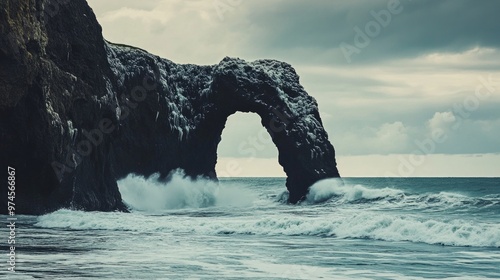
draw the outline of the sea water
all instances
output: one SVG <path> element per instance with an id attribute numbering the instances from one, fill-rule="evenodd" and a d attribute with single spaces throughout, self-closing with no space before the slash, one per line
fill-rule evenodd
<path id="1" fill-rule="evenodd" d="M 41 216 L 18 216 L 16 242 L 16 274 L 8 273 L 5 253 L 4 270 L 0 274 L 5 279 L 83 279 L 87 278 L 108 279 L 500 279 L 500 178 L 348 178 L 322 181 L 313 186 L 305 202 L 299 205 L 286 205 L 285 178 L 246 178 L 222 179 L 219 184 L 203 180 L 195 181 L 185 179 L 180 172 L 166 185 L 153 177 L 146 179 L 135 175 L 119 181 L 120 192 L 132 213 L 111 213 L 85 212 L 67 209 Z M 7 253 L 7 246 L 2 244 L 2 250 Z"/>

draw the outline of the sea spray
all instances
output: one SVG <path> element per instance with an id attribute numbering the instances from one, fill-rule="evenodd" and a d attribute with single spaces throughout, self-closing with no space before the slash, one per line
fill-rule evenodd
<path id="1" fill-rule="evenodd" d="M 177 213 L 159 216 L 146 216 L 140 213 L 92 213 L 66 210 L 62 210 L 39 217 L 37 226 L 48 228 L 66 228 L 74 230 L 112 230 L 142 232 L 186 233 L 208 235 L 232 234 L 245 235 L 300 236 L 311 236 L 350 239 L 369 239 L 391 241 L 403 241 L 454 246 L 500 247 L 500 225 L 496 224 L 468 221 L 460 219 L 441 219 L 425 217 L 414 215 L 402 215 L 387 213 L 378 213 L 370 211 L 359 211 L 342 209 L 335 213 L 314 217 L 297 216 L 293 214 L 281 213 L 279 215 L 269 214 L 261 216 L 247 217 L 220 215 L 220 213 L 207 213 L 203 215 L 190 216 Z"/>
<path id="2" fill-rule="evenodd" d="M 364 208 L 384 210 L 392 209 L 440 211 L 450 210 L 473 211 L 480 211 L 485 213 L 497 213 L 500 209 L 500 195 L 493 194 L 480 197 L 469 196 L 464 194 L 446 191 L 442 191 L 437 193 L 411 193 L 395 188 L 384 187 L 378 188 L 357 184 L 342 183 L 337 179 L 326 179 L 316 183 L 311 187 L 304 203 L 306 205 L 322 203 L 328 203 L 339 206 L 340 205 L 347 206 L 353 204 L 364 204 Z"/>
<path id="3" fill-rule="evenodd" d="M 60 264 L 65 272 L 74 271 L 73 277 L 101 278 L 111 273 L 120 278 L 134 277 L 140 279 L 163 277 L 181 279 L 188 275 L 204 278 L 301 279 L 419 279 L 423 278 L 456 279 L 500 279 L 499 263 L 500 257 L 500 194 L 498 179 L 424 178 L 392 179 L 380 178 L 343 178 L 345 187 L 326 184 L 323 188 L 313 187 L 308 201 L 297 205 L 279 202 L 279 198 L 286 188 L 284 178 L 229 178 L 208 186 L 191 186 L 199 183 L 180 176 L 180 182 L 188 183 L 189 193 L 177 195 L 180 200 L 185 195 L 199 195 L 195 190 L 216 198 L 214 203 L 207 205 L 204 201 L 167 208 L 161 202 L 159 210 L 133 210 L 129 213 L 115 212 L 89 212 L 62 210 L 42 216 L 21 217 L 24 238 L 19 240 L 27 250 L 23 255 L 23 262 L 33 269 L 28 272 L 39 278 L 60 275 L 61 270 L 46 266 L 47 262 Z M 156 189 L 144 184 L 142 195 L 132 187 L 129 196 L 137 195 L 143 199 Z M 238 196 L 230 195 L 230 199 L 220 198 L 224 188 L 238 189 Z M 105 264 L 106 270 L 82 269 L 98 262 Z M 170 187 L 174 180 L 166 184 L 142 178 L 149 184 L 157 182 L 162 189 Z M 121 272 L 124 264 L 140 268 Z M 247 191 L 257 196 L 248 199 L 239 191 Z M 224 201 L 232 202 L 233 206 L 219 206 Z M 165 193 L 155 193 L 158 198 Z M 241 196 L 244 202 L 236 202 Z"/>
<path id="4" fill-rule="evenodd" d="M 257 199 L 258 195 L 243 187 L 235 184 L 230 185 L 226 184 L 222 185 L 217 182 L 201 178 L 193 179 L 186 176 L 182 170 L 178 170 L 172 173 L 168 182 L 160 182 L 158 173 L 147 178 L 135 175 L 130 175 L 124 179 L 118 181 L 119 190 L 125 203 L 134 210 L 145 211 L 157 211 L 171 209 L 216 207 L 243 207 L 250 206 Z"/>
<path id="5" fill-rule="evenodd" d="M 492 192 L 477 192 L 468 196 L 464 190 L 473 192 L 468 184 L 454 192 L 441 188 L 429 193 L 428 184 L 409 189 L 387 188 L 383 181 L 376 185 L 346 183 L 342 185 L 328 179 L 312 186 L 306 201 L 298 206 L 279 202 L 279 195 L 284 189 L 283 181 L 277 180 L 272 186 L 259 179 L 247 179 L 217 182 L 187 179 L 182 172 L 173 175 L 168 183 L 159 182 L 157 177 L 146 178 L 131 176 L 120 182 L 120 189 L 125 200 L 132 208 L 132 213 L 88 213 L 76 211 L 62 210 L 38 218 L 37 227 L 58 229 L 128 231 L 144 233 L 162 233 L 169 234 L 186 233 L 203 236 L 238 235 L 269 236 L 301 236 L 337 239 L 357 239 L 436 244 L 449 246 L 500 247 L 500 225 L 497 218 L 500 211 L 500 195 Z"/>
<path id="6" fill-rule="evenodd" d="M 350 202 L 363 199 L 367 200 L 371 200 L 389 197 L 399 197 L 405 194 L 401 191 L 396 189 L 387 188 L 379 189 L 371 189 L 361 185 L 355 185 L 345 184 L 339 179 L 336 178 L 332 179 L 327 179 L 319 181 L 312 186 L 306 199 L 306 202 L 313 203 L 318 203 L 323 202 L 335 197 L 341 197 L 345 202 Z"/>

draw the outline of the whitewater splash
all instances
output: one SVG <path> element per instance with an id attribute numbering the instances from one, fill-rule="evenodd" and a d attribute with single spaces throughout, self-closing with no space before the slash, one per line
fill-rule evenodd
<path id="1" fill-rule="evenodd" d="M 313 185 L 304 203 L 300 205 L 288 205 L 276 200 L 276 196 L 261 195 L 268 187 L 256 187 L 250 189 L 249 185 L 224 182 L 220 184 L 212 181 L 187 179 L 182 172 L 176 172 L 168 184 L 160 182 L 156 176 L 149 178 L 131 176 L 119 182 L 120 190 L 124 199 L 134 211 L 130 214 L 122 213 L 90 213 L 67 210 L 62 210 L 38 218 L 37 226 L 49 228 L 68 228 L 74 230 L 100 230 L 148 232 L 185 233 L 203 235 L 233 234 L 238 235 L 309 236 L 349 239 L 366 239 L 392 241 L 403 241 L 454 246 L 500 247 L 500 224 L 494 219 L 488 219 L 488 214 L 497 215 L 500 210 L 500 195 L 490 195 L 476 197 L 447 192 L 413 194 L 394 188 L 373 188 L 361 185 L 343 184 L 336 180 L 325 180 Z M 283 185 L 277 185 L 269 191 L 275 193 L 282 191 Z M 474 215 L 481 216 L 482 220 L 477 220 Z M 146 215 L 151 212 L 159 215 Z"/>
<path id="2" fill-rule="evenodd" d="M 93 213 L 65 210 L 61 210 L 54 213 L 39 217 L 37 226 L 51 228 L 68 228 L 74 230 L 120 230 L 140 232 L 163 232 L 213 235 L 224 234 L 306 236 L 371 239 L 391 241 L 404 241 L 456 246 L 500 247 L 500 225 L 496 224 L 478 223 L 458 219 L 452 220 L 443 220 L 433 219 L 411 215 L 398 215 L 359 211 L 352 211 L 338 210 L 339 213 L 318 217 L 306 217 L 282 213 L 278 214 L 269 214 L 262 217 L 230 217 L 211 216 L 194 217 L 171 215 L 146 217 L 138 214 L 110 213 Z"/>
<path id="3" fill-rule="evenodd" d="M 308 204 L 329 203 L 334 205 L 365 204 L 365 207 L 370 207 L 380 209 L 403 209 L 412 210 L 416 209 L 436 211 L 451 210 L 449 209 L 478 210 L 495 212 L 500 209 L 500 195 L 488 195 L 481 197 L 473 197 L 458 193 L 448 192 L 442 191 L 438 193 L 408 193 L 398 189 L 386 187 L 384 188 L 371 188 L 367 186 L 360 185 L 346 184 L 339 179 L 326 179 L 316 183 L 311 187 L 304 203 Z"/>
<path id="4" fill-rule="evenodd" d="M 363 179 L 344 179 L 344 185 L 334 181 L 322 181 L 313 186 L 305 202 L 297 205 L 279 202 L 280 195 L 285 188 L 285 179 L 257 178 L 223 179 L 219 182 L 191 180 L 178 173 L 167 185 L 155 179 L 132 176 L 120 182 L 120 188 L 132 209 L 131 213 L 113 212 L 90 212 L 63 210 L 37 217 L 20 217 L 28 235 L 39 237 L 36 242 L 48 250 L 47 256 L 40 258 L 37 250 L 33 259 L 45 266 L 48 257 L 54 263 L 64 263 L 65 259 L 74 264 L 73 269 L 80 272 L 79 267 L 95 260 L 96 255 L 108 267 L 123 267 L 123 261 L 136 264 L 138 259 L 145 260 L 141 264 L 151 263 L 147 270 L 154 273 L 139 278 L 154 278 L 158 267 L 164 268 L 161 275 L 177 280 L 196 271 L 201 278 L 244 278 L 317 279 L 322 277 L 328 279 L 373 279 L 377 278 L 406 279 L 434 278 L 447 279 L 499 279 L 498 263 L 500 248 L 500 190 L 495 180 L 487 179 L 401 179 L 388 180 L 372 178 Z M 75 248 L 77 252 L 53 251 L 53 236 L 58 236 L 58 245 L 64 250 Z M 168 202 L 167 195 L 184 202 Z M 225 198 L 220 194 L 237 190 Z M 226 274 L 229 266 L 235 273 Z M 245 198 L 244 192 L 249 192 L 250 198 Z M 155 199 L 155 206 L 149 205 Z"/>
<path id="5" fill-rule="evenodd" d="M 158 211 L 172 209 L 218 207 L 244 207 L 251 206 L 258 196 L 249 190 L 241 186 L 235 184 L 229 185 L 225 184 L 221 185 L 217 182 L 208 180 L 201 178 L 196 179 L 188 178 L 182 170 L 178 170 L 170 174 L 171 179 L 167 183 L 159 181 L 159 175 L 156 174 L 148 178 L 141 176 L 131 175 L 117 182 L 121 194 L 124 201 L 132 210 L 145 211 Z"/>
<path id="6" fill-rule="evenodd" d="M 327 179 L 319 181 L 310 187 L 309 193 L 306 198 L 306 202 L 311 203 L 319 203 L 327 201 L 333 198 L 341 198 L 343 202 L 349 202 L 361 200 L 372 200 L 389 197 L 399 197 L 404 194 L 402 191 L 388 188 L 378 189 L 371 189 L 365 186 L 344 184 L 342 179 L 335 178 L 333 179 Z"/>

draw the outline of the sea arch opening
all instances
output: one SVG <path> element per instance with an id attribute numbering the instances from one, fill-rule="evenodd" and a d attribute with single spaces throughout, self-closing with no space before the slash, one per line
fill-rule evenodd
<path id="1" fill-rule="evenodd" d="M 217 150 L 217 159 L 216 170 L 218 178 L 239 177 L 287 177 L 283 169 L 278 160 L 278 150 L 269 133 L 266 128 L 262 126 L 260 116 L 255 113 L 237 112 L 229 116 L 221 135 L 221 140 L 218 145 Z"/>

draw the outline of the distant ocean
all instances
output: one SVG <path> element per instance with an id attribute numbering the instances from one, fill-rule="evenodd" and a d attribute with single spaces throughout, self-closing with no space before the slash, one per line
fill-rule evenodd
<path id="1" fill-rule="evenodd" d="M 17 231 L 17 272 L 14 277 L 4 269 L 0 274 L 3 279 L 83 279 L 87 278 L 106 279 L 468 279 L 500 279 L 500 178 L 350 178 L 322 181 L 313 187 L 306 201 L 300 205 L 286 205 L 285 178 L 246 178 L 222 179 L 219 185 L 204 181 L 191 182 L 176 174 L 170 184 L 165 185 L 154 180 L 131 176 L 119 182 L 120 190 L 126 203 L 133 209 L 131 213 L 105 213 L 62 210 L 42 216 L 18 216 Z M 8 251 L 3 242 L 2 251 Z"/>

